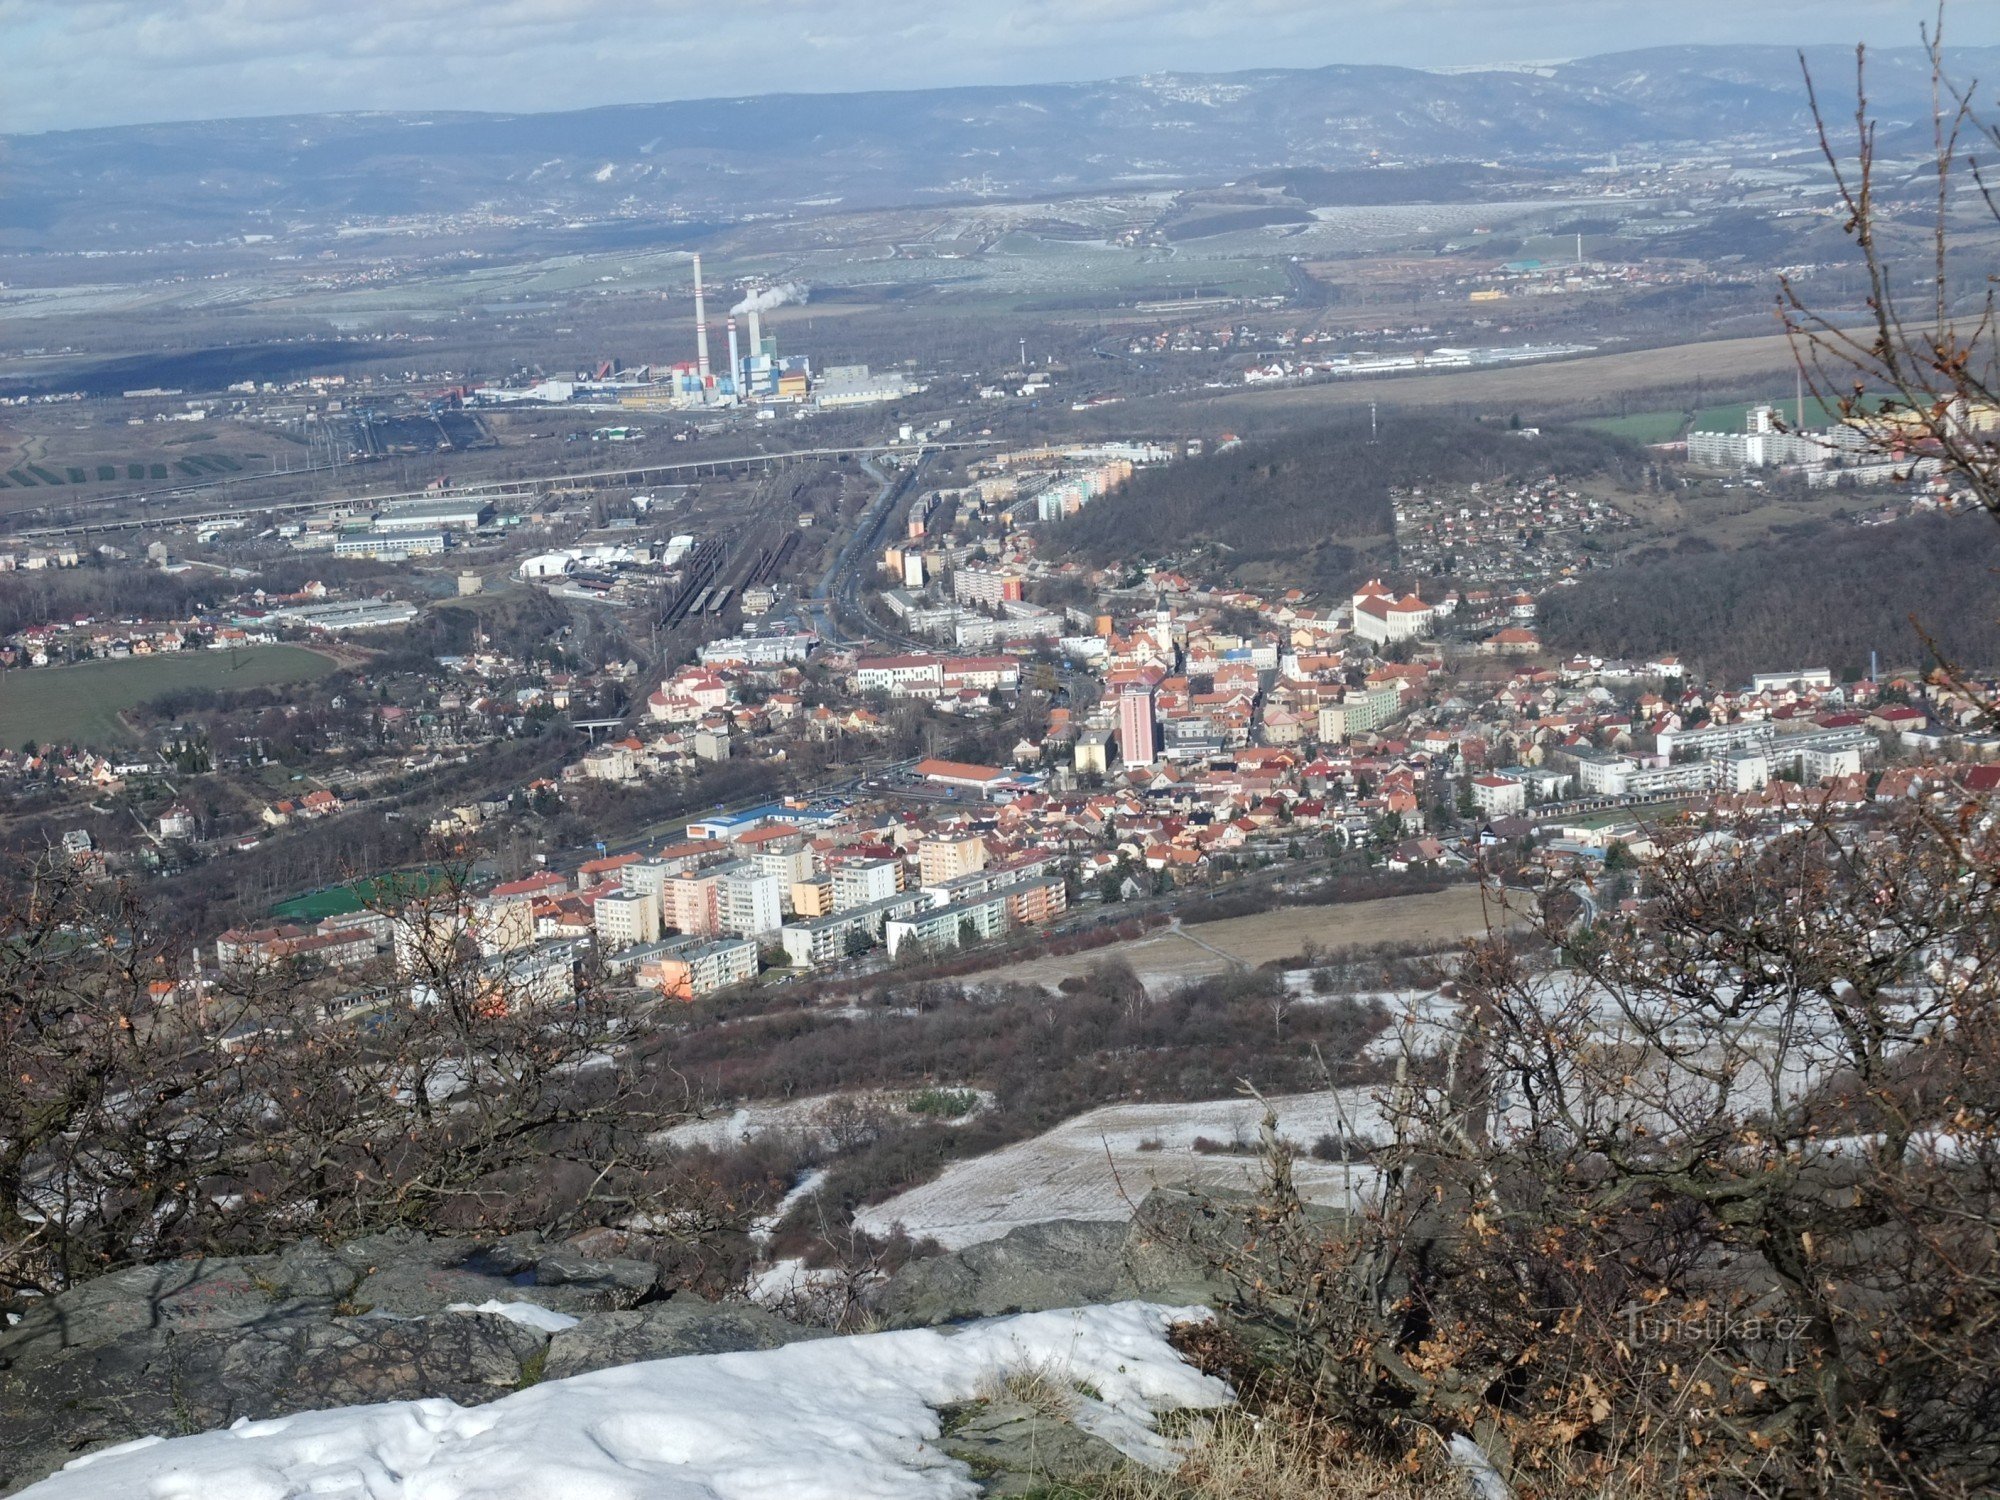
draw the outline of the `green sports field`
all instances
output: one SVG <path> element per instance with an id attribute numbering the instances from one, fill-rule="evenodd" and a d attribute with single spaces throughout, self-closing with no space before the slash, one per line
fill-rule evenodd
<path id="1" fill-rule="evenodd" d="M 105 747 L 131 742 L 132 736 L 118 716 L 121 711 L 172 691 L 196 687 L 235 689 L 308 681 L 335 670 L 333 659 L 295 646 L 267 646 L 234 652 L 200 651 L 0 672 L 0 743 L 14 749 L 31 740 L 39 744 L 83 744 Z"/>
<path id="2" fill-rule="evenodd" d="M 322 889 L 274 905 L 271 910 L 273 916 L 282 920 L 315 922 L 330 916 L 339 916 L 359 911 L 372 902 L 388 898 L 407 898 L 425 895 L 444 880 L 444 871 L 433 869 L 398 872 Z"/>

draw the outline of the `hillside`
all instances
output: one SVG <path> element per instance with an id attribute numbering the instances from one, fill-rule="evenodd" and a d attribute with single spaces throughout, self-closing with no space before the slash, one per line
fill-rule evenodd
<path id="1" fill-rule="evenodd" d="M 1984 514 L 1916 519 L 1878 528 L 1836 527 L 1735 552 L 1683 551 L 1592 574 L 1543 599 L 1543 636 L 1552 649 L 1630 658 L 1674 650 L 1705 674 L 1740 680 L 1753 671 L 1824 665 L 1838 674 L 1865 671 L 1873 649 L 1885 666 L 1932 665 L 1918 625 L 1954 660 L 1983 669 L 2000 661 L 2000 623 L 1992 613 L 1993 570 L 2000 565 L 2000 530 Z"/>
<path id="2" fill-rule="evenodd" d="M 1625 445 L 1579 429 L 1552 430 L 1530 440 L 1496 426 L 1464 422 L 1386 421 L 1373 441 L 1365 417 L 1298 433 L 1249 440 L 1229 450 L 1139 473 L 1125 489 L 1094 504 L 1048 534 L 1046 552 L 1103 565 L 1119 559 L 1160 558 L 1212 548 L 1221 565 L 1250 582 L 1266 564 L 1299 585 L 1339 588 L 1362 569 L 1393 564 L 1391 489 L 1406 486 L 1595 472 L 1623 466 L 1631 456 Z"/>
<path id="3" fill-rule="evenodd" d="M 166 235 L 299 234 L 393 216 L 481 213 L 601 217 L 655 238 L 692 221 L 803 202 L 861 207 L 958 197 L 1020 196 L 1239 178 L 1286 168 L 1363 169 L 1379 158 L 1502 160 L 1516 166 L 1626 152 L 1664 153 L 1687 141 L 1808 139 L 1809 117 L 1796 55 L 1783 47 L 1684 47 L 1585 59 L 1541 70 L 1438 73 L 1376 65 L 1147 76 L 1090 83 L 750 97 L 620 105 L 545 114 L 386 112 L 160 124 L 0 137 L 9 186 L 0 208 L 0 242 L 16 248 L 65 249 L 153 242 Z M 1871 103 L 1888 121 L 1928 119 L 1928 66 L 1914 47 L 1870 54 Z M 1317 202 L 1382 202 L 1380 186 L 1336 176 L 1300 182 Z M 1851 73 L 1851 55 L 1835 46 L 1808 51 L 1835 98 Z M 1478 191 L 1480 173 L 1416 185 L 1417 201 Z M 1953 61 L 1966 76 L 1993 74 L 1996 49 L 1959 49 Z"/>

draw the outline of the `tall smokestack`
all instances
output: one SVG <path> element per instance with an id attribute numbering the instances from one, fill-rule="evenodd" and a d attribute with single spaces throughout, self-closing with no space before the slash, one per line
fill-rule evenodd
<path id="1" fill-rule="evenodd" d="M 700 257 L 697 253 L 693 258 L 694 294 L 697 343 L 697 367 L 700 380 L 705 389 L 710 372 L 710 367 Z"/>
<path id="2" fill-rule="evenodd" d="M 727 341 L 732 387 L 740 397 L 742 390 L 742 382 L 741 378 L 742 366 L 740 362 L 737 331 L 735 319 L 732 315 L 727 320 Z"/>
<path id="3" fill-rule="evenodd" d="M 749 355 L 752 361 L 756 360 L 762 352 L 761 318 L 760 311 L 753 305 L 748 314 Z"/>

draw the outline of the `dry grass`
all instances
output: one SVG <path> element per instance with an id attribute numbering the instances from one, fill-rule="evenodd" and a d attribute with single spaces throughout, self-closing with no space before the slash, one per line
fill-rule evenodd
<path id="1" fill-rule="evenodd" d="M 1027 1407 L 1038 1415 L 1054 1421 L 1068 1421 L 1075 1413 L 1078 1393 L 1073 1383 L 1059 1367 L 1049 1364 L 1024 1364 L 1001 1372 L 988 1388 L 981 1391 L 980 1399 L 992 1404 L 1009 1403 Z"/>
<path id="2" fill-rule="evenodd" d="M 1414 1472 L 1386 1461 L 1338 1451 L 1315 1425 L 1231 1410 L 1214 1418 L 1191 1437 L 1189 1455 L 1180 1469 L 1166 1475 L 1131 1467 L 1112 1477 L 1092 1500 L 1432 1500 L 1461 1492 L 1458 1478 L 1425 1465 Z"/>
<path id="3" fill-rule="evenodd" d="M 1433 943 L 1449 947 L 1464 938 L 1485 935 L 1496 922 L 1511 920 L 1475 885 L 1461 885 L 1434 892 L 1320 906 L 1284 907 L 1261 913 L 1198 924 L 1181 931 L 1167 929 L 1079 953 L 1034 959 L 967 975 L 963 983 L 1016 982 L 1053 986 L 1109 961 L 1125 961 L 1148 987 L 1169 987 L 1229 971 L 1233 960 L 1249 966 L 1298 954 L 1308 942 L 1334 950 L 1379 943 Z"/>

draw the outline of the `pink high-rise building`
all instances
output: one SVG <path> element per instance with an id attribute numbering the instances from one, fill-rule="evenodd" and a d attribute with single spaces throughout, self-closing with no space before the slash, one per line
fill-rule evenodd
<path id="1" fill-rule="evenodd" d="M 1124 683 L 1118 698 L 1120 755 L 1127 765 L 1150 765 L 1158 756 L 1155 720 L 1155 693 L 1152 685 L 1141 680 Z"/>

